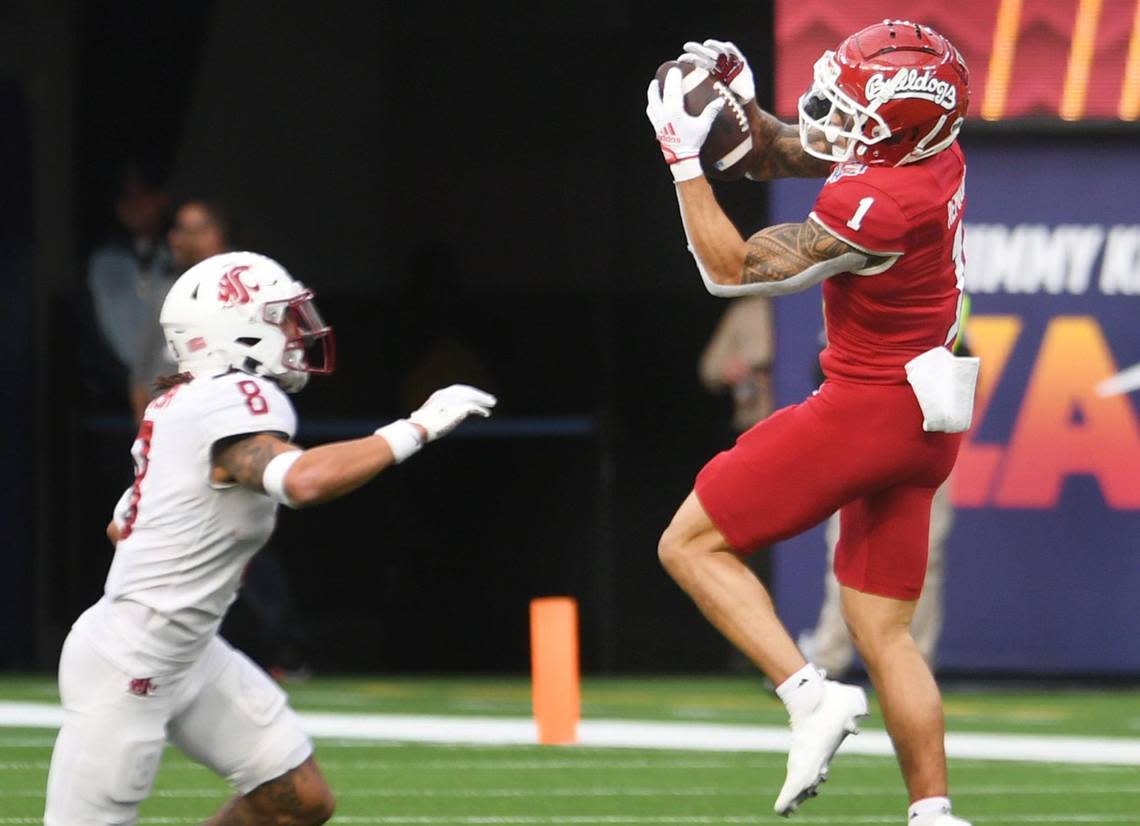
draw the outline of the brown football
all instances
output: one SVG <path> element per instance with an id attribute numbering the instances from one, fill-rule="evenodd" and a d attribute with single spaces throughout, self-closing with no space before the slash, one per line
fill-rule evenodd
<path id="1" fill-rule="evenodd" d="M 682 86 L 686 111 L 691 115 L 697 115 L 711 102 L 719 96 L 727 101 L 714 121 L 700 154 L 700 162 L 707 177 L 722 180 L 734 180 L 743 177 L 749 165 L 749 157 L 752 147 L 751 133 L 744 108 L 725 85 L 713 79 L 707 71 L 686 62 L 668 61 L 658 68 L 655 76 L 663 89 L 666 75 L 671 68 L 679 67 L 683 74 Z"/>

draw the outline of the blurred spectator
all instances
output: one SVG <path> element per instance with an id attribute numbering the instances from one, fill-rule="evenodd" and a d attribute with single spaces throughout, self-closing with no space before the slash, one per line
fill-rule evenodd
<path id="1" fill-rule="evenodd" d="M 700 378 L 706 389 L 714 393 L 731 392 L 734 407 L 733 428 L 736 434 L 743 433 L 773 412 L 774 402 L 770 371 L 775 349 L 773 315 L 770 299 L 762 296 L 752 296 L 734 300 L 722 317 L 700 358 L 699 367 Z"/>
<path id="2" fill-rule="evenodd" d="M 141 163 L 131 162 L 124 166 L 118 180 L 114 200 L 114 210 L 118 228 L 117 234 L 95 249 L 88 260 L 87 281 L 101 334 L 128 373 L 129 403 L 135 420 L 140 421 L 156 378 L 171 372 L 174 365 L 167 356 L 165 342 L 157 320 L 165 295 L 174 278 L 172 256 L 162 236 L 170 198 L 155 174 Z"/>
<path id="3" fill-rule="evenodd" d="M 182 202 L 175 211 L 173 223 L 168 234 L 168 240 L 177 272 L 181 273 L 210 256 L 235 249 L 239 235 L 237 224 L 227 205 L 218 199 L 190 199 Z"/>

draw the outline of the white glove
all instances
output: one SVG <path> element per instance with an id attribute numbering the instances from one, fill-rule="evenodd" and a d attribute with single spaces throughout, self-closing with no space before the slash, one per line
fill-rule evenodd
<path id="1" fill-rule="evenodd" d="M 695 116 L 689 115 L 685 108 L 682 87 L 682 71 L 675 67 L 667 72 L 663 92 L 656 78 L 651 82 L 647 90 L 647 104 L 646 113 L 656 132 L 657 139 L 676 182 L 698 177 L 703 174 L 700 166 L 699 153 L 716 117 L 726 102 L 722 96 L 710 102 L 700 114 Z"/>
<path id="2" fill-rule="evenodd" d="M 685 53 L 677 60 L 690 63 L 707 70 L 714 79 L 726 85 L 742 103 L 747 103 L 755 98 L 755 86 L 753 74 L 743 54 L 732 42 L 724 42 L 708 38 L 703 44 L 691 41 L 684 44 Z"/>
<path id="3" fill-rule="evenodd" d="M 430 442 L 448 434 L 470 415 L 488 417 L 497 401 L 495 397 L 476 388 L 467 385 L 455 384 L 443 389 L 435 391 L 422 406 L 407 417 L 410 422 L 423 428 L 426 433 L 426 442 Z"/>
<path id="4" fill-rule="evenodd" d="M 396 462 L 400 463 L 414 454 L 425 444 L 448 434 L 470 415 L 488 417 L 497 401 L 495 397 L 469 385 L 456 384 L 434 392 L 423 405 L 404 419 L 398 420 L 376 430 L 375 434 L 384 438 L 388 443 Z"/>

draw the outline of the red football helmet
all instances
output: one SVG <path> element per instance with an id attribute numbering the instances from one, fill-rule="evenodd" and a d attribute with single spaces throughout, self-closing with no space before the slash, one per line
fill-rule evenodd
<path id="1" fill-rule="evenodd" d="M 946 38 L 926 26 L 906 21 L 886 21 L 866 28 L 845 39 L 835 51 L 826 51 L 815 64 L 813 86 L 799 101 L 800 140 L 806 152 L 823 160 L 893 166 L 910 163 L 933 155 L 954 143 L 969 104 L 968 70 L 960 53 Z"/>

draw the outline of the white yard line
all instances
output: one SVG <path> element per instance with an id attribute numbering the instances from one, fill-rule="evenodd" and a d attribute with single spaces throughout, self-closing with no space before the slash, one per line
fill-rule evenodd
<path id="1" fill-rule="evenodd" d="M 334 819 L 337 824 L 469 824 L 473 826 L 495 826 L 502 825 L 525 826 L 529 824 L 573 824 L 580 826 L 591 824 L 628 824 L 632 826 L 655 824 L 676 824 L 680 826 L 698 826 L 702 824 L 763 824 L 784 823 L 774 815 L 662 816 L 589 815 L 509 816 L 338 816 Z M 1136 824 L 1136 816 L 1127 814 L 1113 815 L 1004 814 L 990 817 L 974 817 L 973 822 L 979 826 L 1014 824 Z M 833 824 L 863 824 L 898 823 L 898 815 L 817 816 L 797 814 L 795 822 L 798 826 Z M 139 824 L 196 824 L 202 821 L 197 817 L 145 817 L 139 820 Z M 42 824 L 42 818 L 20 817 L 0 817 L 0 824 Z"/>
<path id="2" fill-rule="evenodd" d="M 361 740 L 498 745 L 534 745 L 537 738 L 533 719 L 444 716 L 305 712 L 299 716 L 311 736 Z M 584 720 L 579 727 L 579 745 L 595 747 L 786 753 L 790 732 L 783 727 L 614 720 Z M 1140 766 L 1140 739 L 1065 736 L 955 733 L 946 736 L 947 752 L 950 758 Z M 57 728 L 62 720 L 62 709 L 52 704 L 3 701 L 0 705 L 0 727 Z M 866 731 L 856 737 L 848 737 L 842 748 L 843 753 L 876 756 L 894 755 L 886 732 Z"/>
<path id="3" fill-rule="evenodd" d="M 337 798 L 418 799 L 516 799 L 585 798 L 658 798 L 741 797 L 754 800 L 758 793 L 755 786 L 736 788 L 718 786 L 673 789 L 626 787 L 575 787 L 565 788 L 531 787 L 479 789 L 457 789 L 450 787 L 403 789 L 344 789 L 337 792 Z M 1098 794 L 1111 795 L 1140 795 L 1140 786 L 1097 786 L 1093 785 L 1065 786 L 983 786 L 955 785 L 954 794 L 964 796 L 1039 797 Z M 898 798 L 901 789 L 896 783 L 885 786 L 850 788 L 835 787 L 827 790 L 828 798 L 855 797 L 883 797 Z M 227 792 L 217 786 L 205 788 L 187 788 L 158 790 L 151 793 L 154 798 L 186 799 L 215 799 Z M 44 797 L 44 789 L 5 790 L 4 796 L 35 799 Z"/>

